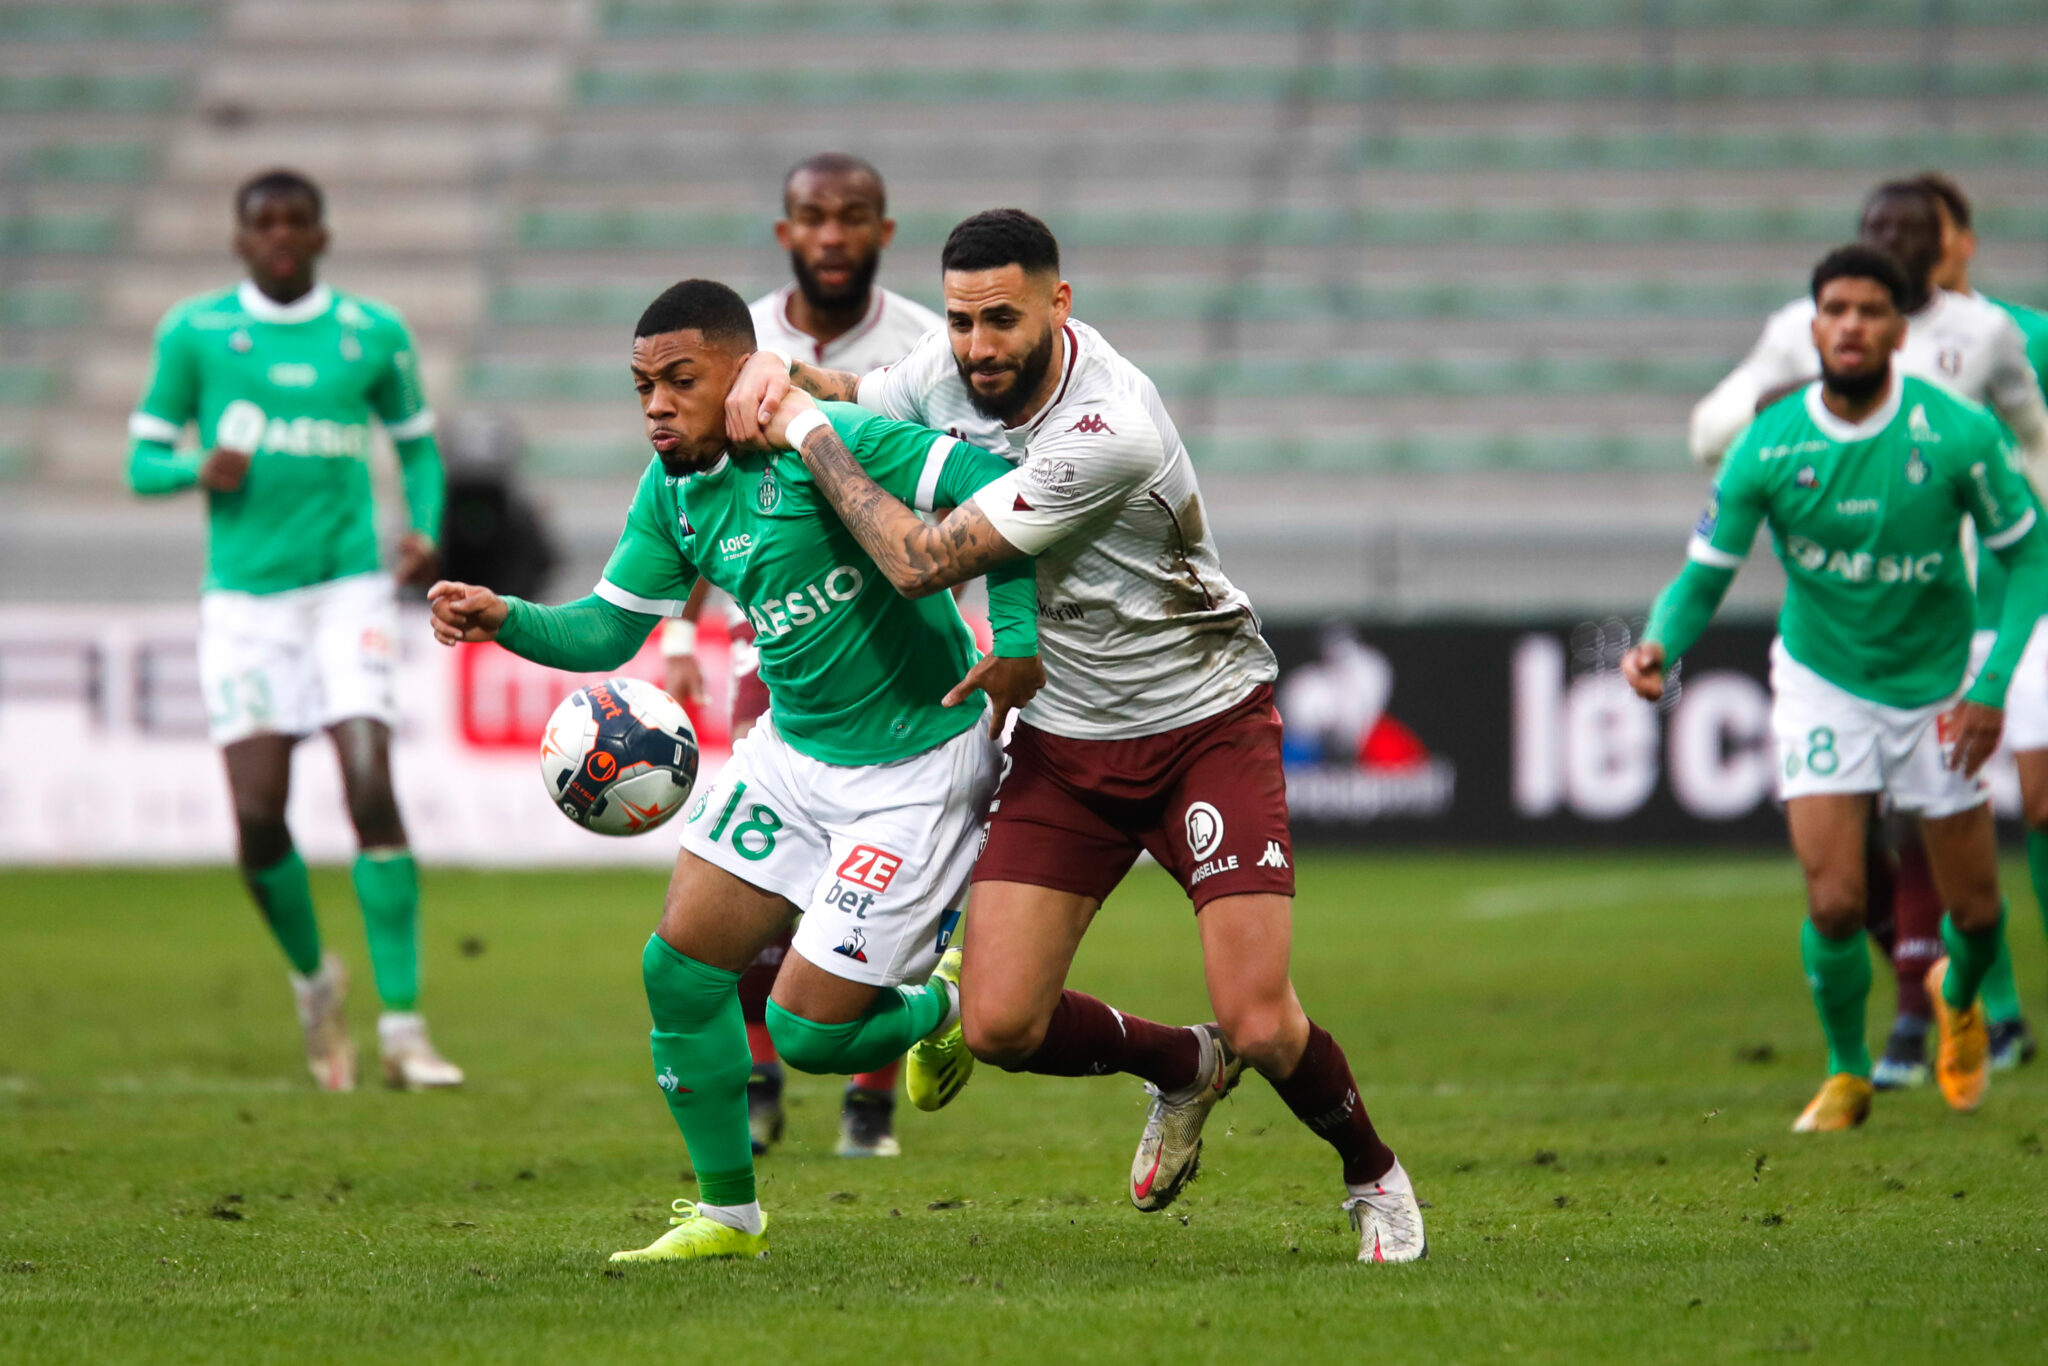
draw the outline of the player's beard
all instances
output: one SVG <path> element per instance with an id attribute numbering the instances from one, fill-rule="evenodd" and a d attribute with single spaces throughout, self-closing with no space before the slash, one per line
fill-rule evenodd
<path id="1" fill-rule="evenodd" d="M 879 268 L 879 252 L 854 262 L 850 278 L 846 285 L 836 290 L 828 290 L 816 277 L 798 252 L 791 251 L 790 264 L 799 289 L 810 308 L 824 315 L 863 314 L 868 307 L 874 280 Z"/>
<path id="2" fill-rule="evenodd" d="M 1870 372 L 1860 373 L 1835 371 L 1822 364 L 1822 382 L 1826 390 L 1853 404 L 1866 402 L 1875 397 L 1885 389 L 1890 379 L 1890 367 L 1888 363 Z"/>
<path id="3" fill-rule="evenodd" d="M 1011 387 L 999 396 L 985 396 L 972 383 L 972 370 L 956 356 L 956 367 L 962 379 L 972 406 L 980 413 L 1008 425 L 1023 415 L 1026 406 L 1037 392 L 1051 366 L 1056 330 L 1048 328 L 1041 340 L 1025 357 L 1017 370 Z"/>

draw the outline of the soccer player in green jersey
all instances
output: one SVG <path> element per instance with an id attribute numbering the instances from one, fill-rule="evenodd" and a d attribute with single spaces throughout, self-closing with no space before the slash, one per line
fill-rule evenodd
<path id="1" fill-rule="evenodd" d="M 305 865 L 295 849 L 285 818 L 293 747 L 317 728 L 333 737 L 360 851 L 353 870 L 383 1012 L 378 1033 L 387 1082 L 408 1089 L 459 1085 L 463 1074 L 435 1051 L 415 1004 L 419 990 L 418 879 L 390 777 L 391 655 L 396 626 L 392 579 L 381 566 L 369 465 L 374 419 L 396 445 L 413 530 L 399 544 L 397 577 L 413 584 L 431 580 L 443 498 L 443 476 L 411 340 L 399 315 L 380 303 L 315 283 L 315 265 L 328 244 L 319 187 L 295 172 L 273 171 L 247 180 L 234 194 L 234 247 L 250 274 L 239 286 L 187 299 L 168 311 L 157 332 L 152 374 L 130 423 L 129 481 L 143 496 L 204 489 L 210 534 L 201 601 L 200 666 L 212 740 L 222 747 L 235 812 L 243 877 L 290 964 L 310 1071 L 326 1090 L 353 1089 L 356 1052 L 344 1016 L 346 974 L 340 958 L 323 951 Z M 198 451 L 176 449 L 186 424 L 198 425 Z"/>
<path id="2" fill-rule="evenodd" d="M 2045 925 L 2048 929 L 2048 631 L 2038 626 L 2018 666 L 2008 700 L 2006 740 L 2016 762 L 2032 883 Z M 2048 397 L 2048 313 L 1980 294 L 1972 285 L 1971 270 L 1978 244 L 1970 200 L 1953 178 L 1928 172 L 1913 180 L 1933 198 L 1941 215 L 1941 255 L 1931 277 L 1940 288 L 1983 299 L 2007 315 L 2023 337 L 2027 359 Z M 1994 1068 L 2010 1068 L 2032 1059 L 2037 1045 L 2022 1015 L 2008 955 L 1986 983 L 1985 997 Z M 1981 557 L 1978 568 L 1978 649 L 1985 649 L 2001 615 L 2006 578 L 1995 557 Z M 2031 469 L 2038 490 L 2048 470 Z"/>
<path id="3" fill-rule="evenodd" d="M 1011 468 L 1001 457 L 929 429 L 796 394 L 777 414 L 764 449 L 729 448 L 723 406 L 733 378 L 755 347 L 754 321 L 741 297 L 722 284 L 692 279 L 656 298 L 637 324 L 631 365 L 655 459 L 646 470 L 603 578 L 590 598 L 550 608 L 462 584 L 437 583 L 430 594 L 439 641 L 493 641 L 530 659 L 575 671 L 612 668 L 629 658 L 663 617 L 679 614 L 700 576 L 733 597 L 753 623 L 772 704 L 689 811 L 662 918 L 642 956 L 655 1074 L 695 1166 L 700 1201 L 677 1200 L 674 1227 L 649 1247 L 614 1255 L 628 1261 L 764 1255 L 768 1242 L 756 1191 L 746 1089 L 752 1066 L 737 986 L 742 971 L 800 912 L 803 918 L 771 992 L 767 1023 L 786 1065 L 830 1076 L 871 1070 L 958 1023 L 957 971 L 923 986 L 948 955 L 1000 762 L 994 734 L 1045 679 L 1037 658 L 1035 562 L 1023 559 L 988 573 L 996 651 L 981 662 L 950 594 L 904 599 L 839 519 L 789 445 L 827 425 L 885 488 L 927 510 L 958 505 Z"/>
<path id="4" fill-rule="evenodd" d="M 1810 913 L 1802 937 L 1804 963 L 1829 1050 L 1829 1078 L 1792 1127 L 1799 1132 L 1850 1128 L 1867 1118 L 1873 1092 L 1864 1018 L 1872 973 L 1865 929 L 1864 835 L 1874 796 L 1918 814 L 1935 878 L 1949 911 L 1940 929 L 1948 951 L 1927 977 L 1941 1036 L 1935 1077 L 1951 1107 L 1967 1111 L 1981 1104 L 1988 1075 L 1988 1042 L 1978 990 L 2002 949 L 2004 906 L 1998 887 L 1995 831 L 1979 769 L 2000 741 L 2006 687 L 2034 622 L 2048 606 L 2048 536 L 2003 430 L 1987 412 L 1935 384 L 1895 373 L 1890 359 L 1905 338 L 1904 277 L 1889 255 L 1859 244 L 1829 254 L 1811 276 L 1821 379 L 1763 411 L 1732 446 L 1682 572 L 1656 601 L 1641 644 L 1623 658 L 1623 674 L 1641 697 L 1661 699 L 1666 665 L 1684 654 L 1710 620 L 1762 523 L 1768 522 L 1789 582 L 1772 655 L 1773 731 L 1791 841 L 1805 873 Z M 1967 680 L 1974 599 L 1958 541 L 1965 516 L 2011 575 L 1997 641 L 1973 682 Z"/>

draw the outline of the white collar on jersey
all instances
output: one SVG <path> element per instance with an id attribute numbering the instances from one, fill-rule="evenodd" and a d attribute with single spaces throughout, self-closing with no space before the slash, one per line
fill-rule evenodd
<path id="1" fill-rule="evenodd" d="M 1889 374 L 1889 388 L 1885 401 L 1862 421 L 1854 423 L 1844 420 L 1827 409 L 1822 399 L 1822 383 L 1812 383 L 1805 392 L 1805 404 L 1809 417 L 1825 436 L 1838 443 L 1846 444 L 1869 439 L 1881 432 L 1896 416 L 1901 404 L 1902 381 L 1895 364 Z"/>
<path id="2" fill-rule="evenodd" d="M 878 324 L 884 311 L 886 291 L 879 285 L 871 286 L 870 304 L 861 320 L 846 332 L 827 341 L 821 341 L 797 327 L 790 318 L 789 307 L 799 287 L 793 282 L 780 288 L 772 297 L 772 314 L 791 342 L 799 342 L 809 346 L 820 364 L 824 363 L 828 350 L 839 349 L 861 338 Z"/>
<path id="3" fill-rule="evenodd" d="M 276 324 L 296 324 L 313 320 L 324 315 L 333 303 L 333 292 L 327 284 L 319 283 L 304 296 L 288 304 L 281 304 L 269 298 L 251 281 L 243 281 L 236 294 L 241 307 L 257 321 Z"/>

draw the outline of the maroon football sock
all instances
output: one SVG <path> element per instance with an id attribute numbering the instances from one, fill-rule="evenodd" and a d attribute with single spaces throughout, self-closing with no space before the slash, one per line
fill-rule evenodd
<path id="1" fill-rule="evenodd" d="M 1334 1147 L 1343 1162 L 1343 1174 L 1346 1185 L 1359 1185 L 1382 1178 L 1394 1165 L 1394 1153 L 1380 1140 L 1361 1101 L 1345 1056 L 1330 1034 L 1311 1021 L 1308 1042 L 1294 1072 L 1274 1088 L 1290 1109 L 1309 1129 Z"/>
<path id="2" fill-rule="evenodd" d="M 1935 1004 L 1927 998 L 1927 970 L 1948 950 L 1941 945 L 1941 893 L 1934 888 L 1934 869 L 1927 863 L 1927 848 L 1916 840 L 1899 850 L 1899 876 L 1892 898 L 1892 917 L 1898 924 L 1897 937 L 1892 944 L 1892 967 L 1899 975 L 1899 1014 L 1932 1018 Z"/>
<path id="3" fill-rule="evenodd" d="M 765 1011 L 779 968 L 779 963 L 764 964 L 759 960 L 741 972 L 737 987 L 743 1018 L 746 1023 L 750 1053 L 756 1065 L 777 1062 L 777 1054 L 767 1029 Z"/>
<path id="4" fill-rule="evenodd" d="M 1093 997 L 1069 990 L 1062 992 L 1040 1046 L 1026 1061 L 1009 1070 L 1059 1076 L 1089 1076 L 1127 1072 L 1170 1092 L 1194 1083 L 1200 1063 L 1199 1042 L 1193 1029 L 1168 1026 L 1117 1011 Z"/>

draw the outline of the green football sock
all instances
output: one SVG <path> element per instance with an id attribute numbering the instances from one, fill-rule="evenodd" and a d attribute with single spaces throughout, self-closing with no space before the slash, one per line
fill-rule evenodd
<path id="1" fill-rule="evenodd" d="M 779 1055 L 785 1063 L 801 1071 L 825 1075 L 841 1075 L 872 1071 L 900 1057 L 905 1050 L 934 1031 L 950 1011 L 950 998 L 944 986 L 920 985 L 879 990 L 866 1013 L 858 1020 L 837 1024 L 818 1024 L 790 1012 L 771 1000 L 766 1007 L 767 1024 Z"/>
<path id="2" fill-rule="evenodd" d="M 1843 940 L 1828 939 L 1808 919 L 1802 925 L 1802 961 L 1829 1049 L 1828 1074 L 1846 1073 L 1868 1079 L 1873 1068 L 1865 1035 L 1866 1007 L 1873 976 L 1866 932 L 1860 928 Z"/>
<path id="3" fill-rule="evenodd" d="M 1980 997 L 1984 1006 L 1987 1023 L 1994 1026 L 2019 1019 L 2022 1014 L 2009 945 L 2001 932 L 1996 955 L 1980 986 Z"/>
<path id="4" fill-rule="evenodd" d="M 270 867 L 259 870 L 243 869 L 244 878 L 267 923 L 296 973 L 306 978 L 320 971 L 322 948 L 306 866 L 295 848 Z"/>
<path id="5" fill-rule="evenodd" d="M 379 997 L 387 1011 L 411 1011 L 417 1001 L 419 982 L 418 874 L 416 861 L 407 847 L 362 850 L 352 866 L 352 878 L 364 919 L 368 947 Z"/>
<path id="6" fill-rule="evenodd" d="M 745 1087 L 753 1067 L 736 987 L 740 974 L 716 968 L 681 954 L 655 935 L 650 937 L 642 956 L 643 977 L 652 1018 L 651 1049 L 657 1081 L 688 1149 L 698 1182 L 700 1202 L 717 1206 L 747 1205 L 757 1199 Z"/>
<path id="7" fill-rule="evenodd" d="M 1981 930 L 1966 932 L 1955 925 L 1952 913 L 1944 915 L 1941 925 L 1941 935 L 1948 952 L 1949 963 L 1942 990 L 1943 998 L 1953 1009 L 1965 1010 L 1976 1000 L 2002 949 L 2004 940 L 2005 902 L 2001 899 L 2000 915 L 1995 923 Z"/>

